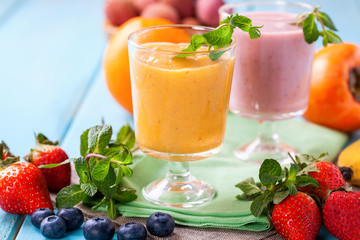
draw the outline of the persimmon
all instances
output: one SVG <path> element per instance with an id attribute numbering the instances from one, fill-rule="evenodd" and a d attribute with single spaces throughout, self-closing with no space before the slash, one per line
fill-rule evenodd
<path id="1" fill-rule="evenodd" d="M 110 92 L 117 102 L 126 110 L 130 113 L 132 113 L 132 104 L 131 91 L 130 76 L 128 52 L 128 47 L 127 42 L 129 34 L 140 29 L 152 26 L 173 24 L 169 21 L 161 18 L 150 19 L 146 19 L 142 17 L 134 17 L 122 24 L 111 38 L 106 48 L 103 60 L 103 64 L 107 86 Z M 176 38 L 177 36 L 169 35 L 169 38 Z"/>
<path id="2" fill-rule="evenodd" d="M 335 44 L 324 48 L 318 51 L 315 55 L 313 64 L 308 108 L 304 115 L 304 118 L 315 123 L 339 130 L 349 132 L 360 128 L 360 46 L 349 43 L 343 43 L 341 44 Z"/>

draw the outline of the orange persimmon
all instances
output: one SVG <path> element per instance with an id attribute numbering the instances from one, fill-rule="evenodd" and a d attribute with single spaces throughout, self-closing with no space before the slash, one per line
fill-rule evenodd
<path id="1" fill-rule="evenodd" d="M 173 24 L 171 22 L 165 19 L 158 18 L 152 19 L 146 19 L 142 17 L 134 17 L 127 21 L 118 28 L 108 43 L 103 60 L 103 64 L 107 86 L 110 92 L 117 102 L 126 110 L 130 113 L 132 113 L 132 104 L 130 80 L 129 60 L 128 53 L 128 47 L 127 42 L 129 34 L 140 29 L 152 26 Z"/>
<path id="2" fill-rule="evenodd" d="M 307 110 L 304 115 L 304 118 L 312 122 L 342 131 L 349 132 L 360 128 L 360 46 L 349 43 L 343 43 L 329 46 L 322 49 L 315 54 L 312 71 L 309 102 Z"/>

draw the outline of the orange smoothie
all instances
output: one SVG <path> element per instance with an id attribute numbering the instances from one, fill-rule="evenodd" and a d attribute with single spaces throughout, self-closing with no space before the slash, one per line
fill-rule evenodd
<path id="1" fill-rule="evenodd" d="M 190 154 L 206 152 L 220 147 L 223 143 L 228 107 L 234 59 L 229 53 L 225 53 L 220 59 L 212 62 L 206 54 L 183 58 L 173 59 L 174 54 L 160 54 L 146 50 L 138 49 L 132 57 L 130 54 L 131 64 L 133 105 L 135 121 L 136 142 L 142 150 L 147 149 L 161 153 L 180 154 Z M 189 44 L 157 43 L 146 43 L 144 47 L 177 52 L 185 48 Z M 170 159 L 165 160 L 181 161 L 175 158 Z"/>

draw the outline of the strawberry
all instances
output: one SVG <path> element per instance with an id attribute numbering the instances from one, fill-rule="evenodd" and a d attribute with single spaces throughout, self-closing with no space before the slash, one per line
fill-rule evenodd
<path id="1" fill-rule="evenodd" d="M 52 142 L 46 138 L 43 134 L 39 133 L 36 137 L 36 146 L 23 158 L 26 160 L 34 164 L 35 166 L 51 164 L 60 163 L 68 159 L 67 155 L 60 147 L 56 146 L 58 142 Z M 67 164 L 52 168 L 40 169 L 46 180 L 48 188 L 51 191 L 58 192 L 63 188 L 69 185 L 71 180 L 71 171 L 70 164 Z"/>
<path id="2" fill-rule="evenodd" d="M 310 194 L 314 194 L 318 196 L 320 199 L 324 199 L 326 197 L 329 190 L 335 190 L 341 187 L 345 187 L 345 181 L 340 171 L 334 164 L 329 162 L 319 161 L 320 162 L 315 162 L 310 165 L 312 165 L 316 167 L 319 171 L 317 172 L 309 172 L 308 175 L 316 180 L 317 180 L 320 185 L 320 187 L 308 186 L 299 188 L 299 190 Z"/>
<path id="3" fill-rule="evenodd" d="M 311 197 L 304 193 L 299 192 L 295 195 L 289 196 L 279 204 L 275 204 L 272 214 L 272 221 L 274 226 L 276 230 L 284 239 L 291 240 L 307 240 L 316 239 L 321 227 L 321 216 L 320 211 L 315 201 Z"/>
<path id="4" fill-rule="evenodd" d="M 324 203 L 322 212 L 323 214 L 323 221 L 326 228 L 332 235 L 340 240 L 359 240 L 360 238 L 360 192 L 335 191 L 330 194 Z"/>
<path id="5" fill-rule="evenodd" d="M 317 169 L 314 167 L 308 167 L 304 165 L 299 166 L 297 163 L 290 164 L 290 168 L 286 167 L 282 168 L 279 162 L 273 159 L 265 159 L 259 169 L 259 178 L 260 182 L 255 182 L 255 179 L 250 177 L 240 182 L 236 185 L 244 194 L 235 196 L 241 200 L 248 200 L 253 201 L 250 207 L 251 212 L 256 218 L 262 214 L 266 214 L 271 217 L 274 226 L 277 232 L 287 240 L 314 240 L 317 236 L 320 230 L 321 224 L 321 217 L 320 210 L 314 199 L 305 193 L 297 191 L 298 188 L 308 186 L 315 186 L 319 187 L 319 183 L 307 174 Z M 302 156 L 295 156 L 298 160 L 306 157 Z"/>
<path id="6" fill-rule="evenodd" d="M 0 171 L 0 207 L 6 212 L 14 214 L 32 214 L 37 208 L 46 208 L 53 209 L 49 194 L 44 177 L 39 169 L 33 164 L 25 162 L 16 162 L 5 168 L 4 170 Z"/>

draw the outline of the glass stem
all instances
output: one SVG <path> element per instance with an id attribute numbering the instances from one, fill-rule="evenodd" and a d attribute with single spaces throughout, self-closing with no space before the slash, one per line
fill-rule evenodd
<path id="1" fill-rule="evenodd" d="M 260 126 L 258 134 L 258 140 L 259 140 L 261 145 L 270 145 L 274 146 L 280 143 L 279 135 L 277 133 L 275 128 L 275 124 L 271 121 L 262 121 L 261 123 L 260 121 Z"/>
<path id="2" fill-rule="evenodd" d="M 169 164 L 169 169 L 167 174 L 166 177 L 169 182 L 183 182 L 187 181 L 191 179 L 191 174 L 189 170 L 189 162 L 180 162 L 170 161 Z"/>

